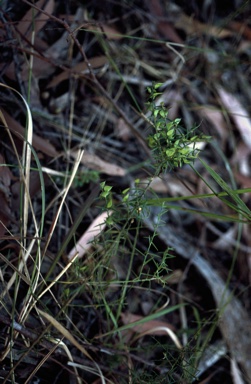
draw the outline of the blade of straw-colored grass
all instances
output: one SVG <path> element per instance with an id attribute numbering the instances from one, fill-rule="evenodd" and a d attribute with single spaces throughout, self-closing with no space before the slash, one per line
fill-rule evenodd
<path id="1" fill-rule="evenodd" d="M 30 279 L 29 273 L 26 267 L 26 262 L 29 256 L 35 242 L 33 239 L 29 246 L 29 252 L 23 252 L 23 248 L 26 249 L 26 239 L 28 223 L 29 203 L 32 209 L 32 205 L 30 201 L 29 188 L 30 179 L 31 157 L 31 146 L 33 134 L 33 128 L 32 117 L 30 109 L 28 104 L 25 99 L 18 91 L 13 88 L 1 83 L 1 86 L 11 90 L 16 93 L 20 96 L 25 105 L 27 114 L 26 121 L 26 136 L 23 142 L 23 150 L 22 163 L 20 167 L 20 161 L 19 163 L 21 181 L 23 182 L 23 202 L 21 207 L 20 205 L 20 209 L 22 209 L 22 225 L 21 229 L 22 231 L 23 241 L 21 240 L 22 245 L 21 250 L 22 259 L 19 263 L 18 267 L 20 274 L 24 266 L 25 268 L 25 272 L 28 278 Z M 26 313 L 28 316 L 28 311 L 29 305 L 25 305 L 20 316 L 20 321 L 25 318 Z M 16 273 L 14 273 L 7 285 L 6 290 L 9 290 L 15 281 L 16 277 Z M 36 225 L 36 219 L 34 222 L 36 228 L 36 232 L 35 236 L 38 237 L 38 229 Z M 16 291 L 20 283 L 20 280 L 16 282 Z M 32 298 L 31 294 L 27 301 L 30 301 Z M 17 153 L 17 160 L 19 160 Z M 37 276 L 36 282 L 38 279 L 38 274 Z M 35 218 L 35 215 L 32 216 Z"/>
<path id="2" fill-rule="evenodd" d="M 28 209 L 29 205 L 28 202 L 29 200 L 27 195 L 29 192 L 30 171 L 31 157 L 31 147 L 26 143 L 32 144 L 33 128 L 32 117 L 30 109 L 28 104 L 25 99 L 18 91 L 13 88 L 2 83 L 0 83 L 0 86 L 11 90 L 19 95 L 24 103 L 26 108 L 27 116 L 27 121 L 26 140 L 24 140 L 23 155 L 23 167 L 22 171 L 25 185 L 24 197 L 23 206 L 23 221 L 22 225 L 23 231 L 23 235 L 25 238 L 27 233 L 28 215 Z"/>
<path id="3" fill-rule="evenodd" d="M 57 346 L 63 348 L 65 352 L 68 357 L 69 361 L 73 363 L 73 368 L 76 375 L 76 378 L 79 384 L 82 384 L 82 381 L 78 374 L 76 365 L 75 367 L 74 365 L 74 361 L 71 353 L 67 346 L 63 341 L 58 339 L 50 338 L 50 341 L 53 343 L 57 344 Z"/>
<path id="4" fill-rule="evenodd" d="M 25 244 L 19 243 L 20 247 L 22 251 L 22 258 L 18 265 L 18 275 L 20 275 L 24 267 L 25 269 L 25 273 L 29 281 L 28 285 L 30 285 L 20 316 L 19 321 L 24 320 L 28 315 L 30 310 L 29 305 L 35 292 L 40 272 L 41 258 L 39 231 L 39 226 L 37 223 L 36 216 L 33 209 L 29 193 L 27 190 L 27 185 L 22 170 L 22 166 L 19 160 L 18 154 L 16 150 L 15 145 L 10 134 L 10 138 L 19 164 L 20 172 L 21 177 L 24 182 L 25 189 L 28 203 L 30 206 L 31 211 L 35 228 L 35 233 L 33 238 L 27 250 Z M 40 163 L 35 151 L 32 147 L 28 141 L 26 146 L 29 147 L 35 158 L 37 164 L 40 177 L 42 192 L 42 213 L 40 225 L 40 237 L 42 234 L 45 209 L 44 182 Z M 38 241 L 37 254 L 36 263 L 34 263 L 35 267 L 32 273 L 32 277 L 30 277 L 28 271 L 26 267 L 26 263 L 31 254 L 32 249 L 36 240 Z M 17 273 L 15 272 L 7 284 L 4 294 L 8 291 L 15 282 Z M 1 117 L 5 127 L 8 129 L 7 124 L 3 115 L 1 113 Z M 17 281 L 17 286 L 19 283 Z"/>
<path id="5" fill-rule="evenodd" d="M 45 288 L 39 295 L 36 300 L 38 302 L 45 293 L 50 290 L 55 283 L 61 278 L 71 266 L 78 256 L 76 253 L 69 262 L 63 269 L 53 280 L 50 284 L 50 285 Z"/>
<path id="6" fill-rule="evenodd" d="M 36 232 L 38 227 L 39 229 L 39 237 L 42 238 L 44 225 L 45 211 L 45 184 L 44 180 L 42 167 L 40 163 L 39 159 L 35 150 L 31 146 L 31 150 L 36 162 L 37 166 L 37 170 L 39 174 L 39 178 L 41 186 L 41 217 L 39 225 L 36 226 Z M 34 220 L 33 218 L 34 223 L 36 223 L 36 219 L 35 221 L 36 216 L 32 210 L 33 216 L 34 214 Z"/>
<path id="7" fill-rule="evenodd" d="M 63 326 L 53 317 L 47 313 L 39 309 L 37 309 L 38 313 L 43 317 L 53 326 L 69 341 L 79 350 L 89 359 L 93 362 L 96 367 L 98 371 L 97 375 L 100 376 L 102 383 L 105 384 L 105 381 L 102 373 L 98 365 L 93 359 L 88 352 L 73 336 L 67 329 Z"/>
<path id="8" fill-rule="evenodd" d="M 68 361 L 67 364 L 69 366 L 81 369 L 85 371 L 94 375 L 97 375 L 96 369 L 93 368 L 89 366 L 77 363 L 70 361 Z M 92 382 L 94 384 L 99 384 L 100 382 L 100 380 L 98 379 Z M 108 383 L 113 384 L 115 384 L 114 381 L 111 381 L 106 379 Z M 81 384 L 83 383 L 82 379 L 81 381 Z"/>
<path id="9" fill-rule="evenodd" d="M 29 193 L 30 168 L 32 147 L 31 146 L 33 129 L 31 112 L 28 105 L 26 101 L 21 94 L 11 87 L 7 86 L 4 84 L 0 83 L 0 86 L 4 87 L 13 91 L 17 93 L 21 98 L 25 105 L 27 112 L 27 138 L 24 142 L 23 159 L 23 166 L 20 162 L 18 154 L 14 143 L 10 134 L 9 135 L 11 141 L 19 164 L 20 174 L 21 181 L 22 181 L 24 186 L 23 197 L 23 201 L 22 224 L 21 248 L 21 252 L 22 258 L 19 263 L 18 268 L 19 273 L 25 268 L 25 273 L 28 279 L 31 281 L 28 270 L 26 267 L 26 262 L 30 255 L 34 244 L 36 240 L 34 239 L 39 237 L 38 232 L 38 228 L 35 215 L 32 206 Z M 36 230 L 35 237 L 31 242 L 27 250 L 26 249 L 26 236 L 27 230 L 28 220 L 29 204 L 30 206 Z M 14 273 L 11 278 L 7 284 L 5 291 L 9 290 L 15 281 L 16 277 L 16 273 Z M 23 307 L 24 311 L 20 318 L 25 318 L 25 313 L 28 309 L 28 305 Z M 1 117 L 3 122 L 9 133 L 7 124 L 4 117 L 1 112 Z M 34 279 L 34 274 L 33 275 L 33 283 L 35 280 L 35 287 L 38 280 L 38 276 Z M 16 282 L 16 290 L 20 282 L 20 280 Z M 36 273 L 34 268 L 33 272 Z M 23 235 L 23 242 L 22 240 Z M 39 249 L 38 252 L 39 255 Z"/>
<path id="10" fill-rule="evenodd" d="M 100 188 L 99 186 L 96 186 L 93 190 L 90 195 L 85 202 L 83 208 L 81 209 L 80 210 L 79 214 L 75 220 L 68 233 L 64 241 L 61 246 L 59 251 L 54 260 L 45 278 L 45 281 L 47 281 L 53 270 L 54 270 L 55 266 L 64 253 L 66 248 L 73 236 L 86 213 L 93 202 L 98 195 Z"/>
<path id="11" fill-rule="evenodd" d="M 19 320 L 21 321 L 26 319 L 29 313 L 34 306 L 36 302 L 34 299 L 36 289 L 38 284 L 41 266 L 41 258 L 40 237 L 42 237 L 43 231 L 45 212 L 45 188 L 42 170 L 41 169 L 41 165 L 34 149 L 31 146 L 31 150 L 37 164 L 40 179 L 42 196 L 41 199 L 41 218 L 40 223 L 37 223 L 36 217 L 31 202 L 30 204 L 33 220 L 36 232 L 35 233 L 35 237 L 38 237 L 37 242 L 37 247 L 36 258 L 34 263 L 34 267 L 32 272 L 31 283 L 26 297 L 24 301 L 23 307 L 22 316 L 20 314 Z M 36 239 L 34 237 L 31 242 L 32 248 Z"/>
<path id="12" fill-rule="evenodd" d="M 63 196 L 58 209 L 52 225 L 50 229 L 46 243 L 44 249 L 44 254 L 45 254 L 49 244 L 52 236 L 54 232 L 58 219 L 62 209 L 63 205 L 68 194 L 68 193 L 73 181 L 78 169 L 80 163 L 84 152 L 83 150 L 79 150 L 77 155 L 76 158 L 72 172 L 68 184 L 65 189 L 64 192 Z"/>
<path id="13" fill-rule="evenodd" d="M 50 357 L 55 351 L 58 347 L 63 349 L 64 350 L 66 355 L 71 362 L 73 362 L 73 359 L 71 354 L 68 348 L 65 343 L 64 344 L 62 340 L 53 338 L 48 336 L 48 340 L 52 343 L 53 343 L 51 348 L 50 348 L 48 353 L 44 356 L 37 366 L 32 370 L 32 372 L 27 379 L 24 384 L 29 384 L 31 381 L 32 377 L 34 377 L 35 373 L 39 370 Z M 82 381 L 78 374 L 76 367 L 72 366 L 75 373 L 78 384 L 82 384 Z"/>
<path id="14" fill-rule="evenodd" d="M 57 344 L 58 345 L 53 346 L 49 351 L 38 363 L 34 368 L 29 376 L 24 383 L 24 384 L 28 384 L 32 382 L 31 380 L 37 372 L 44 364 L 50 357 L 55 351 L 56 350 L 58 346 L 62 347 L 62 345 L 60 345 L 60 339 Z M 80 384 L 79 381 L 78 383 Z"/>
<path id="15" fill-rule="evenodd" d="M 163 335 L 164 333 L 169 335 L 169 336 L 172 340 L 178 349 L 182 349 L 182 346 L 178 338 L 175 334 L 171 329 L 167 327 L 163 327 L 159 326 L 160 327 L 155 327 L 146 331 L 143 332 L 136 336 L 133 340 L 134 342 L 138 339 L 146 335 Z"/>
<path id="16" fill-rule="evenodd" d="M 36 268 L 33 269 L 33 272 L 40 271 L 40 266 L 41 262 L 40 261 L 41 257 L 40 252 L 40 238 L 42 237 L 44 220 L 45 210 L 45 189 L 43 176 L 40 163 L 36 153 L 31 146 L 31 150 L 38 166 L 38 170 L 40 177 L 42 195 L 41 202 L 41 218 L 40 225 L 37 224 L 36 217 L 32 207 L 31 201 L 29 201 L 32 215 L 35 228 L 35 233 L 33 237 L 28 250 L 26 250 L 22 244 L 18 242 L 21 248 L 23 248 L 24 253 L 24 257 L 20 262 L 17 270 L 15 271 L 24 279 L 25 277 L 21 272 L 25 263 L 30 255 L 30 252 L 36 240 L 37 240 L 38 244 L 38 248 L 37 252 L 38 258 L 35 264 Z M 36 283 L 34 280 L 34 273 L 31 281 L 26 279 L 26 284 L 30 285 L 32 280 L 32 288 L 33 294 L 35 291 Z M 16 275 L 14 274 L 8 284 L 8 290 L 14 282 Z M 38 280 L 38 273 L 37 275 L 36 281 Z"/>
<path id="17" fill-rule="evenodd" d="M 30 282 L 23 273 L 19 271 L 17 267 L 8 260 L 4 255 L 0 253 L 0 257 L 4 262 L 7 265 L 12 269 L 14 270 L 16 274 L 18 274 L 21 279 L 28 285 L 30 284 Z M 7 291 L 3 291 L 3 293 L 1 293 L 0 298 L 4 297 L 3 296 L 6 292 Z"/>

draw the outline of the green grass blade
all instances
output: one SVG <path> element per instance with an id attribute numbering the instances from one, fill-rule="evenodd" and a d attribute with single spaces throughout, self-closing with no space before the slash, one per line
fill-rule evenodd
<path id="1" fill-rule="evenodd" d="M 201 159 L 200 160 L 201 162 L 204 166 L 211 176 L 217 183 L 227 194 L 236 204 L 236 206 L 231 205 L 231 208 L 235 209 L 238 213 L 246 214 L 250 219 L 251 215 L 251 212 L 244 202 L 243 202 L 235 191 L 229 187 L 227 183 L 205 162 Z M 228 202 L 227 200 L 223 201 L 227 204 Z"/>

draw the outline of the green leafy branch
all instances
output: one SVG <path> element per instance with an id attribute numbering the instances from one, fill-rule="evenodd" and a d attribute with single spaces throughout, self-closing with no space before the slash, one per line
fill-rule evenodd
<path id="1" fill-rule="evenodd" d="M 149 147 L 152 148 L 156 164 L 160 172 L 164 171 L 168 168 L 180 167 L 184 164 L 191 164 L 198 156 L 200 151 L 196 145 L 196 143 L 203 141 L 209 141 L 210 137 L 203 135 L 196 135 L 194 132 L 197 127 L 192 127 L 188 132 L 180 125 L 181 119 L 177 118 L 173 120 L 168 120 L 168 110 L 163 103 L 156 105 L 155 100 L 157 96 L 162 94 L 156 90 L 163 84 L 159 83 L 147 88 L 150 95 L 147 105 L 148 109 L 151 113 L 151 117 L 150 119 L 154 128 L 154 133 L 148 136 Z"/>

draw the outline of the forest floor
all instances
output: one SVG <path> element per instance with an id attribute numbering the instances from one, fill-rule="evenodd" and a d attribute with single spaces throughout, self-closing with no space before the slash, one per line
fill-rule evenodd
<path id="1" fill-rule="evenodd" d="M 1 0 L 0 5 L 0 80 L 1 84 L 0 189 L 0 382 L 21 384 L 142 383 L 251 383 L 251 232 L 251 2 L 238 0 L 225 2 L 215 1 L 108 0 L 100 1 L 37 0 Z"/>

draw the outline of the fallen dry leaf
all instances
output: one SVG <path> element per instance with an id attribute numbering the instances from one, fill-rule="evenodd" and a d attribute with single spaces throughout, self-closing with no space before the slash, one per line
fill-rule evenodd
<path id="1" fill-rule="evenodd" d="M 85 151 L 81 161 L 82 165 L 83 164 L 88 168 L 99 171 L 106 174 L 116 176 L 124 176 L 126 175 L 126 171 L 122 168 L 120 166 L 109 163 L 103 160 L 99 157 L 96 155 L 91 154 L 86 152 Z M 71 150 L 70 155 L 71 156 L 75 158 L 76 156 L 76 152 L 72 151 Z"/>
<path id="2" fill-rule="evenodd" d="M 240 34 L 244 36 L 246 38 L 251 41 L 251 28 L 246 24 L 245 26 L 245 23 L 236 21 L 231 21 L 228 26 L 229 26 L 229 28 L 236 32 L 240 35 Z"/>
<path id="3" fill-rule="evenodd" d="M 104 230 L 106 226 L 106 222 L 105 222 L 107 218 L 111 213 L 111 211 L 106 211 L 99 215 L 91 224 L 82 236 L 74 247 L 69 253 L 66 258 L 67 262 L 70 262 L 75 256 L 78 252 L 78 258 L 82 258 L 91 247 L 92 245 L 92 241 Z"/>
<path id="4" fill-rule="evenodd" d="M 202 23 L 192 17 L 190 17 L 184 14 L 185 13 L 180 13 L 178 19 L 174 22 L 175 27 L 181 29 L 187 33 L 187 35 L 198 34 L 204 34 L 213 36 L 217 38 L 222 38 L 222 39 L 233 35 L 233 32 L 225 28 L 217 27 L 213 25 Z"/>
<path id="5" fill-rule="evenodd" d="M 178 34 L 175 29 L 173 25 L 167 20 L 165 20 L 166 15 L 164 11 L 163 7 L 160 1 L 158 0 L 150 0 L 152 1 L 147 1 L 145 2 L 150 11 L 150 12 L 153 17 L 152 19 L 154 23 L 154 16 L 156 19 L 156 27 L 157 29 L 166 39 L 179 44 L 183 43 L 183 41 Z"/>
<path id="6" fill-rule="evenodd" d="M 117 137 L 120 138 L 124 141 L 127 142 L 132 135 L 132 132 L 130 128 L 122 118 L 118 118 L 117 123 Z"/>
<path id="7" fill-rule="evenodd" d="M 250 149 L 243 141 L 239 142 L 231 159 L 231 164 L 235 164 L 234 165 L 238 164 L 238 172 L 235 173 L 237 179 L 243 175 L 244 176 L 249 176 L 250 174 L 250 163 L 249 161 Z"/>
<path id="8" fill-rule="evenodd" d="M 36 38 L 37 33 L 42 29 L 49 19 L 49 16 L 36 10 L 31 7 L 17 25 L 16 28 L 23 36 L 25 36 L 26 40 L 31 41 L 33 31 L 34 29 L 35 35 Z M 55 6 L 54 1 L 55 0 L 49 0 L 46 4 L 44 0 L 39 0 L 36 4 L 36 6 L 42 9 L 49 14 L 52 14 Z"/>
<path id="9" fill-rule="evenodd" d="M 225 232 L 223 234 L 222 232 L 220 237 L 212 243 L 212 246 L 219 250 L 225 250 L 229 249 L 229 247 L 233 246 L 236 236 L 236 227 L 234 226 L 232 227 L 231 227 Z"/>
<path id="10" fill-rule="evenodd" d="M 90 32 L 99 33 L 104 33 L 107 39 L 110 40 L 119 40 L 123 38 L 125 36 L 119 32 L 115 26 L 113 26 L 105 24 L 98 24 L 101 26 L 94 25 L 95 21 L 90 21 L 90 24 L 84 24 L 80 27 L 85 30 L 89 30 Z"/>
<path id="11" fill-rule="evenodd" d="M 249 188 L 250 190 L 251 186 L 251 177 L 245 174 L 239 173 L 240 172 L 235 172 L 234 175 L 235 178 L 238 182 L 241 188 Z M 248 195 L 250 196 L 250 192 Z"/>
<path id="12" fill-rule="evenodd" d="M 222 140 L 226 140 L 228 138 L 229 134 L 227 126 L 222 113 L 220 110 L 216 109 L 213 107 L 208 105 L 208 106 L 205 105 L 198 109 L 198 113 L 202 118 L 206 118 L 219 134 L 221 136 Z"/>
<path id="13" fill-rule="evenodd" d="M 119 40 L 123 38 L 124 36 L 124 35 L 120 33 L 116 27 L 114 26 L 104 24 L 103 23 L 102 28 L 108 40 Z"/>
<path id="14" fill-rule="evenodd" d="M 172 324 L 168 323 L 158 320 L 150 320 L 152 321 L 147 321 L 139 325 L 132 326 L 130 329 L 134 332 L 141 333 L 148 331 L 153 335 L 166 335 L 166 332 L 161 329 L 159 330 L 154 331 L 154 328 L 161 328 L 166 327 L 174 331 L 176 329 L 175 328 Z M 121 317 L 123 324 L 127 325 L 143 319 L 144 319 L 144 317 L 139 315 L 136 315 L 128 312 L 126 313 L 121 312 Z M 153 333 L 151 333 L 151 330 L 153 330 Z"/>
<path id="15" fill-rule="evenodd" d="M 232 359 L 230 360 L 231 364 L 231 372 L 234 384 L 245 384 L 243 377 L 242 379 L 242 374 L 239 368 L 235 359 Z"/>
<path id="16" fill-rule="evenodd" d="M 186 185 L 183 184 L 181 180 L 178 179 L 171 174 L 167 174 L 160 177 L 153 177 L 149 186 L 149 188 L 156 192 L 161 193 L 167 193 L 171 195 L 176 197 L 179 196 L 189 196 L 191 193 L 192 185 L 190 181 L 186 179 Z M 147 186 L 147 179 L 141 181 L 146 183 Z M 186 187 L 186 186 L 190 186 L 190 190 Z"/>
<path id="17" fill-rule="evenodd" d="M 32 72 L 35 77 L 38 73 L 42 71 L 48 74 L 51 72 L 46 69 L 52 67 L 51 63 L 45 58 L 39 59 L 38 54 L 31 51 L 31 48 L 27 49 L 28 44 L 25 43 L 25 40 L 30 43 L 37 49 L 39 49 L 39 51 L 43 51 L 48 48 L 47 43 L 37 36 L 40 30 L 41 30 L 50 18 L 46 15 L 41 13 L 34 9 L 30 8 L 24 16 L 19 22 L 16 26 L 16 33 L 20 35 L 26 39 L 21 38 L 22 43 L 19 46 L 20 52 L 24 52 L 29 53 L 33 55 L 33 68 Z M 11 79 L 16 81 L 16 65 L 13 61 L 9 65 L 4 67 L 4 74 Z M 44 0 L 39 0 L 35 5 L 42 8 L 48 13 L 53 13 L 54 7 L 54 0 L 50 0 L 45 4 Z M 23 81 L 27 81 L 30 69 L 25 60 L 22 66 L 21 64 L 21 74 Z M 33 38 L 32 34 L 34 28 L 34 41 L 32 41 Z M 20 37 L 18 36 L 18 42 L 20 39 Z"/>
<path id="18" fill-rule="evenodd" d="M 251 149 L 251 121 L 247 111 L 242 105 L 238 99 L 232 94 L 229 93 L 222 88 L 218 88 L 218 93 L 220 97 L 223 104 L 233 119 L 236 125 L 239 130 L 243 140 L 246 145 Z"/>
<path id="19" fill-rule="evenodd" d="M 32 143 L 33 147 L 38 150 L 51 157 L 55 157 L 59 156 L 59 154 L 51 143 L 35 134 L 33 134 Z M 4 116 L 8 126 L 9 130 L 19 139 L 24 140 L 25 134 L 25 128 L 8 114 L 5 110 L 2 110 Z"/>
<path id="20" fill-rule="evenodd" d="M 88 63 L 84 62 L 77 63 L 76 65 L 71 68 L 69 68 L 69 70 L 61 72 L 59 75 L 55 76 L 51 82 L 47 85 L 47 89 L 51 88 L 56 86 L 63 81 L 68 79 L 71 74 L 80 74 L 86 71 L 89 73 L 88 64 L 90 64 L 93 69 L 95 69 L 101 67 L 107 63 L 108 61 L 106 57 L 107 56 L 96 56 L 98 57 L 89 58 Z"/>
<path id="21" fill-rule="evenodd" d="M 168 106 L 168 118 L 171 120 L 173 120 L 178 117 L 178 111 L 180 106 L 184 101 L 181 92 L 177 90 L 171 90 L 171 91 L 168 89 L 164 91 L 164 92 L 160 97 L 163 102 Z"/>
<path id="22" fill-rule="evenodd" d="M 141 324 L 133 325 L 133 323 L 141 320 L 145 320 L 143 316 L 136 315 L 129 313 L 121 313 L 121 319 L 125 325 L 132 324 L 132 327 L 129 328 L 129 332 L 134 332 L 140 334 L 136 338 L 142 337 L 146 335 L 159 336 L 167 335 L 171 338 L 178 349 L 182 349 L 182 346 L 174 332 L 174 327 L 170 324 L 162 321 L 156 320 L 151 320 L 144 322 Z"/>
<path id="23" fill-rule="evenodd" d="M 70 50 L 69 35 L 67 31 L 65 31 L 58 40 L 53 43 L 46 49 L 39 49 L 42 51 L 42 55 L 35 54 L 32 52 L 29 53 L 34 55 L 33 56 L 32 73 L 34 78 L 38 79 L 47 77 L 52 74 L 57 66 L 68 59 Z M 77 20 L 81 20 L 83 17 L 83 9 L 79 7 L 76 12 L 72 19 L 71 29 L 74 30 L 78 24 L 77 25 Z M 28 79 L 30 69 L 28 65 L 23 65 L 21 74 L 24 81 L 27 81 Z M 70 68 L 65 70 L 65 73 L 68 73 L 68 77 L 71 70 Z"/>

